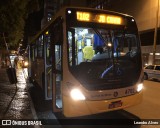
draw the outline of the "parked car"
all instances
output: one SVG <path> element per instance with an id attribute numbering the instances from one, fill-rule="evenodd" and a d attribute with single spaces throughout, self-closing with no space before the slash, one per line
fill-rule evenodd
<path id="1" fill-rule="evenodd" d="M 160 80 L 160 65 L 149 65 L 145 67 L 144 68 L 144 78 L 145 80 L 149 79 Z"/>

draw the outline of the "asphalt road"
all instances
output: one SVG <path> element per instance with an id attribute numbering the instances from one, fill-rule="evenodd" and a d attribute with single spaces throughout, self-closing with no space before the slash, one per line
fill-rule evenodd
<path id="1" fill-rule="evenodd" d="M 142 127 L 140 128 L 160 128 L 160 82 L 148 81 L 144 81 L 144 87 L 143 92 L 144 90 L 143 96 L 143 100 L 141 104 L 125 109 L 127 111 L 137 116 L 141 119 L 144 120 L 142 119 L 147 119 L 152 121 L 153 119 L 157 119 L 158 122 L 159 120 L 159 125 L 142 125 Z"/>
<path id="2" fill-rule="evenodd" d="M 136 115 L 142 119 L 160 119 L 160 82 L 146 81 L 144 81 L 144 88 L 143 99 L 142 103 L 133 107 L 132 107 L 125 109 L 127 111 L 132 113 Z"/>

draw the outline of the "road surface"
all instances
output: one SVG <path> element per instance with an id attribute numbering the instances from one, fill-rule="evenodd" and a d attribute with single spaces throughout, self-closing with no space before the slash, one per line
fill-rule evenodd
<path id="1" fill-rule="evenodd" d="M 143 120 L 144 119 L 148 119 L 150 120 L 154 119 L 158 119 L 159 123 L 160 121 L 160 82 L 148 81 L 144 81 L 143 100 L 141 104 L 125 109 L 127 111 L 137 116 L 141 119 Z M 158 125 L 142 125 L 141 128 L 160 128 L 160 124 Z"/>

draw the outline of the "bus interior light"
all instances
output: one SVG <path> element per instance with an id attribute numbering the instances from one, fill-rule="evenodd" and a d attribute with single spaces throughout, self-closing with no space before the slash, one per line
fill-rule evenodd
<path id="1" fill-rule="evenodd" d="M 140 92 L 143 88 L 143 84 L 141 83 L 139 84 L 138 84 L 137 88 L 137 92 Z"/>
<path id="2" fill-rule="evenodd" d="M 47 31 L 44 33 L 47 35 L 50 33 Z"/>
<path id="3" fill-rule="evenodd" d="M 85 100 L 86 98 L 85 97 L 79 89 L 75 89 L 75 88 L 71 90 L 70 94 L 72 98 L 72 99 L 77 100 Z"/>
<path id="4" fill-rule="evenodd" d="M 108 44 L 108 47 L 111 47 L 112 45 L 110 41 Z"/>

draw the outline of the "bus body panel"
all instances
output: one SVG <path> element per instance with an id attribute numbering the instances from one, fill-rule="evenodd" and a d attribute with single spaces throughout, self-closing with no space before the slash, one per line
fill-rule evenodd
<path id="1" fill-rule="evenodd" d="M 132 106 L 138 104 L 142 101 L 143 93 L 144 92 L 141 92 L 134 95 L 129 96 L 116 99 L 107 100 L 93 101 L 75 101 L 70 98 L 71 97 L 65 96 L 63 97 L 64 105 L 63 111 L 65 116 L 68 117 L 82 116 L 105 112 L 110 111 L 121 109 Z M 110 104 L 114 103 L 112 102 L 118 102 L 116 101 L 120 101 L 122 102 L 122 106 L 113 108 L 111 109 L 108 108 Z"/>
<path id="2" fill-rule="evenodd" d="M 75 117 L 89 115 L 95 114 L 112 111 L 122 109 L 136 105 L 142 102 L 143 96 L 143 91 L 137 92 L 136 92 L 138 83 L 139 84 L 142 83 L 141 77 L 142 79 L 143 75 L 143 72 L 141 73 L 140 78 L 135 85 L 124 88 L 115 89 L 109 90 L 103 90 L 91 91 L 87 90 L 80 84 L 78 80 L 76 80 L 74 76 L 69 72 L 65 72 L 64 74 L 64 78 L 62 84 L 63 85 L 61 89 L 62 89 L 63 105 L 63 110 L 62 108 L 63 114 L 67 117 Z M 76 88 L 80 89 L 85 96 L 86 96 L 86 100 L 79 100 L 77 101 L 72 99 L 70 95 L 70 92 L 72 88 Z M 120 107 L 111 108 L 109 110 L 108 106 L 115 102 L 119 103 Z M 68 70 L 68 66 L 66 65 L 64 65 L 64 69 Z M 118 95 L 116 96 L 114 96 L 115 91 L 117 93 L 118 91 Z M 108 96 L 105 95 L 107 94 Z"/>

